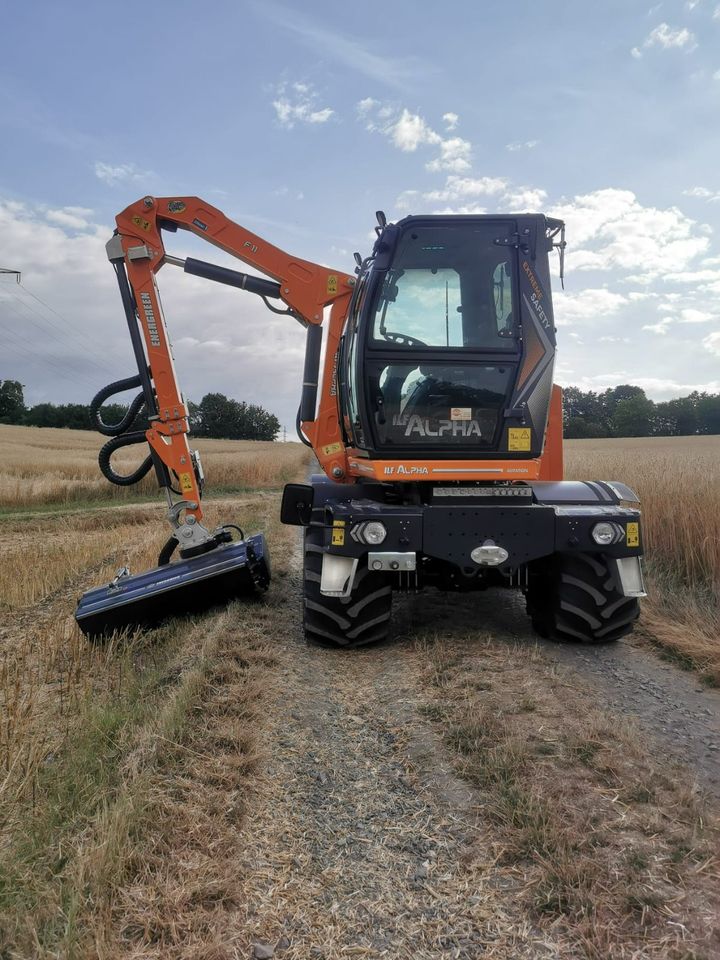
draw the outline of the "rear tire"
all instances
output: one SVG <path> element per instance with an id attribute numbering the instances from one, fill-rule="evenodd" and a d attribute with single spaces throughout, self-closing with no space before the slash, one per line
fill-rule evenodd
<path id="1" fill-rule="evenodd" d="M 614 564 L 602 555 L 578 553 L 574 554 L 560 554 L 537 563 L 543 565 L 531 571 L 527 595 L 527 610 L 535 630 L 541 637 L 559 641 L 595 644 L 613 642 L 630 633 L 639 615 L 638 599 L 624 596 Z"/>
<path id="2" fill-rule="evenodd" d="M 387 575 L 370 571 L 366 566 L 358 565 L 351 597 L 342 599 L 323 596 L 320 591 L 323 549 L 323 528 L 306 528 L 304 539 L 304 630 L 306 643 L 318 646 L 352 648 L 378 642 L 387 639 L 390 622 L 392 598 L 391 584 Z"/>

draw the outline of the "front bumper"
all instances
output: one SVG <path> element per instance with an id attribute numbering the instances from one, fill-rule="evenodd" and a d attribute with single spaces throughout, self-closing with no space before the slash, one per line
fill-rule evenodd
<path id="1" fill-rule="evenodd" d="M 491 545 L 500 547 L 507 557 L 493 564 L 497 570 L 511 570 L 538 559 L 558 553 L 600 553 L 613 558 L 642 556 L 642 538 L 639 509 L 618 505 L 545 505 L 532 503 L 515 506 L 466 504 L 459 506 L 434 505 L 406 506 L 390 506 L 367 500 L 354 500 L 344 503 L 335 503 L 326 507 L 326 549 L 329 554 L 360 558 L 371 552 L 406 554 L 413 553 L 448 563 L 466 574 L 473 574 L 484 564 L 473 558 L 482 556 L 481 547 Z M 615 543 L 598 545 L 592 537 L 593 527 L 600 522 L 614 523 L 616 534 Z M 381 521 L 387 533 L 381 544 L 370 544 L 365 539 L 365 529 L 369 521 Z"/>

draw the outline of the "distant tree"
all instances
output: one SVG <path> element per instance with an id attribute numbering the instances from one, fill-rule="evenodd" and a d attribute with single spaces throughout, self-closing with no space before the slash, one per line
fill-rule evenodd
<path id="1" fill-rule="evenodd" d="M 7 423 L 19 423 L 26 409 L 24 399 L 23 386 L 20 382 L 13 380 L 0 381 L 0 421 Z"/>
<path id="2" fill-rule="evenodd" d="M 262 440 L 273 440 L 280 428 L 280 423 L 276 416 L 268 412 L 258 405 L 249 404 L 231 399 L 220 393 L 212 393 L 204 396 L 198 405 L 193 404 L 190 411 L 191 419 L 191 429 L 199 436 L 216 438 Z"/>
<path id="3" fill-rule="evenodd" d="M 655 407 L 654 403 L 645 396 L 644 391 L 638 388 L 639 392 L 633 396 L 629 396 L 619 400 L 616 404 L 612 418 L 613 433 L 617 436 L 628 437 L 641 437 L 650 436 L 652 432 L 653 418 Z"/>
<path id="4" fill-rule="evenodd" d="M 720 434 L 720 395 L 716 395 L 705 393 L 699 393 L 695 392 L 689 396 L 694 400 L 697 416 L 698 432 L 705 435 L 712 434 L 710 435 Z"/>
<path id="5" fill-rule="evenodd" d="M 655 417 L 655 428 L 652 432 L 658 435 L 688 436 L 696 434 L 698 429 L 698 416 L 696 404 L 691 397 L 684 397 L 656 404 Z"/>
<path id="6" fill-rule="evenodd" d="M 564 436 L 569 439 L 591 439 L 607 437 L 609 436 L 608 430 L 603 423 L 582 417 L 573 417 L 566 420 L 564 431 Z"/>

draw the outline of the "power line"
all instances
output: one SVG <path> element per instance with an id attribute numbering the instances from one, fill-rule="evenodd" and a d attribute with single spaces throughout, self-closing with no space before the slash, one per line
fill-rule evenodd
<path id="1" fill-rule="evenodd" d="M 49 366 L 56 370 L 62 377 L 76 384 L 79 378 L 93 390 L 97 392 L 98 386 L 97 382 L 92 382 L 88 376 L 80 372 L 70 373 L 67 368 L 49 357 L 41 355 L 36 350 L 33 342 L 21 336 L 15 325 L 11 329 L 3 328 L 3 337 L 10 337 L 16 344 L 15 351 L 19 349 L 26 358 L 35 364 Z M 6 303 L 6 308 L 20 320 L 25 319 Z"/>
<path id="2" fill-rule="evenodd" d="M 102 355 L 90 347 L 84 337 L 80 334 L 59 314 L 29 291 L 21 282 L 20 285 L 21 289 L 63 320 L 69 331 L 69 335 L 82 347 L 83 353 L 91 355 L 95 358 L 95 362 L 114 374 L 115 372 Z M 59 332 L 60 336 L 54 333 L 54 339 L 62 344 L 69 336 L 60 327 L 49 318 L 45 316 L 12 291 L 6 291 L 26 310 L 36 316 L 51 329 Z"/>

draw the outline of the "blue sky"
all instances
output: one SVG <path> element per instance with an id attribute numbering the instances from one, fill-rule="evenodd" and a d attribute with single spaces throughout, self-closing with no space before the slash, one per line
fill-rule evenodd
<path id="1" fill-rule="evenodd" d="M 29 402 L 87 400 L 96 386 L 133 369 L 118 297 L 103 248 L 117 212 L 139 196 L 198 194 L 267 239 L 299 255 L 350 271 L 353 250 L 367 251 L 376 208 L 395 218 L 406 213 L 538 210 L 566 217 L 568 223 L 567 292 L 555 292 L 560 338 L 557 379 L 595 389 L 626 381 L 641 383 L 655 399 L 720 386 L 720 0 L 667 0 L 661 3 L 549 0 L 364 3 L 189 2 L 59 3 L 32 0 L 22 5 L 0 2 L 0 266 L 23 270 L 23 288 L 0 279 L 1 377 L 22 379 Z M 300 384 L 304 333 L 292 321 L 268 315 L 254 298 L 166 270 L 158 277 L 183 389 L 195 400 L 211 389 L 264 404 L 292 426 Z M 171 252 L 221 260 L 217 251 L 178 234 Z"/>

